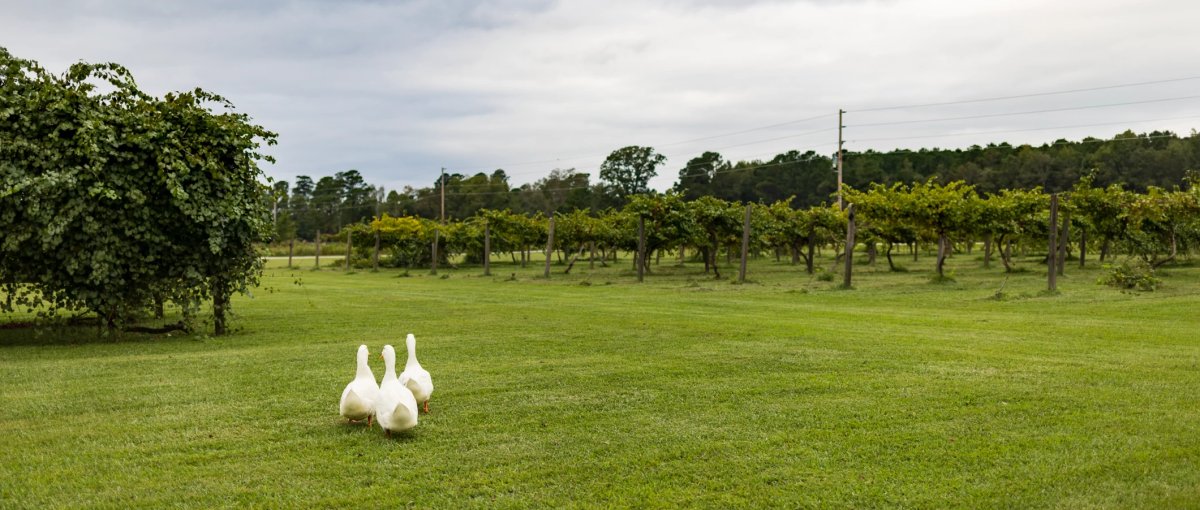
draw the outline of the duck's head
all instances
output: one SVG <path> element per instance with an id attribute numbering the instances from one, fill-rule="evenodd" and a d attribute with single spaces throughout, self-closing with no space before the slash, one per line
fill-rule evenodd
<path id="1" fill-rule="evenodd" d="M 360 345 L 357 350 L 357 359 L 361 362 L 366 362 L 369 358 L 369 351 L 367 345 Z"/>
<path id="2" fill-rule="evenodd" d="M 385 361 L 385 363 L 391 364 L 395 363 L 396 356 L 394 348 L 390 345 L 385 345 L 382 349 L 381 356 Z"/>

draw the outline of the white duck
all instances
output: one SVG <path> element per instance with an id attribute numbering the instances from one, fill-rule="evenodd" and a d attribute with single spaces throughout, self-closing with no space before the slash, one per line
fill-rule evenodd
<path id="1" fill-rule="evenodd" d="M 341 415 L 351 421 L 366 420 L 369 428 L 374 413 L 376 400 L 379 394 L 380 389 L 368 364 L 368 349 L 366 345 L 359 345 L 357 353 L 357 370 L 355 378 L 346 386 L 342 394 L 339 407 Z"/>
<path id="2" fill-rule="evenodd" d="M 381 382 L 379 396 L 376 402 L 375 414 L 378 422 L 388 435 L 393 431 L 401 431 L 409 429 L 417 425 L 418 421 L 418 406 L 412 392 L 407 389 L 404 385 L 403 379 L 398 379 L 395 370 L 395 351 L 391 345 L 385 345 L 382 352 L 385 363 L 385 373 Z"/>
<path id="3" fill-rule="evenodd" d="M 407 335 L 406 342 L 408 357 L 405 368 L 399 379 L 408 378 L 406 385 L 413 394 L 417 402 L 423 404 L 425 413 L 429 413 L 428 402 L 434 389 L 430 373 L 422 368 L 416 357 L 416 343 L 415 336 L 411 333 Z"/>

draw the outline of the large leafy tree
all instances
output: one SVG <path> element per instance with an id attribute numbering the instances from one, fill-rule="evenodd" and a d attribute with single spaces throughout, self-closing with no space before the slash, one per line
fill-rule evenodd
<path id="1" fill-rule="evenodd" d="M 202 300 L 212 298 L 216 333 L 225 333 L 225 314 L 231 294 L 255 284 L 262 263 L 253 245 L 270 235 L 270 209 L 262 199 L 267 193 L 257 161 L 271 160 L 257 152 L 261 142 L 274 143 L 275 135 L 252 123 L 219 96 L 198 89 L 156 98 L 140 92 L 128 70 L 116 64 L 75 64 L 62 76 L 51 75 L 32 61 L 19 59 L 0 47 L 0 228 L 5 234 L 0 244 L 0 311 L 26 307 L 48 316 L 63 312 L 92 312 L 112 329 L 135 320 L 158 303 L 169 300 L 194 311 Z"/>
<path id="2" fill-rule="evenodd" d="M 1039 217 L 1048 209 L 1049 196 L 1043 193 L 1039 187 L 1030 191 L 1022 190 L 1003 190 L 975 203 L 977 215 L 976 227 L 978 231 L 991 237 L 1007 273 L 1013 271 L 1014 265 L 1009 245 L 1011 240 L 1020 236 L 1035 233 L 1040 234 L 1045 232 Z"/>
<path id="3" fill-rule="evenodd" d="M 679 179 L 673 189 L 681 193 L 686 200 L 694 200 L 700 197 L 717 195 L 713 187 L 714 177 L 720 172 L 727 172 L 730 166 L 719 153 L 708 151 L 701 155 L 688 161 L 687 165 L 679 171 Z"/>
<path id="4" fill-rule="evenodd" d="M 723 200 L 709 196 L 704 196 L 687 203 L 688 209 L 696 227 L 693 231 L 691 242 L 699 248 L 705 263 L 706 274 L 711 267 L 716 279 L 721 278 L 716 256 L 720 246 L 733 241 L 740 235 L 742 226 L 741 207 Z"/>
<path id="5" fill-rule="evenodd" d="M 846 202 L 854 204 L 860 220 L 859 229 L 885 243 L 885 254 L 891 271 L 897 271 L 892 255 L 894 247 L 899 244 L 912 244 L 918 241 L 918 232 L 912 219 L 913 213 L 913 198 L 907 186 L 900 183 L 894 183 L 890 186 L 879 184 L 873 184 L 868 191 L 860 191 L 848 186 L 844 192 Z"/>
<path id="6" fill-rule="evenodd" d="M 1123 239 L 1127 232 L 1130 207 L 1135 198 L 1134 194 L 1127 191 L 1119 184 L 1112 184 L 1106 187 L 1094 187 L 1095 178 L 1092 174 L 1079 179 L 1071 192 L 1069 200 L 1072 208 L 1076 213 L 1075 221 L 1079 224 L 1081 233 L 1085 236 L 1094 235 L 1101 243 L 1100 260 L 1104 262 L 1113 243 Z"/>
<path id="7" fill-rule="evenodd" d="M 640 146 L 628 146 L 612 152 L 601 165 L 599 175 L 601 179 L 610 185 L 622 200 L 636 194 L 649 193 L 649 181 L 657 175 L 657 167 L 666 161 L 666 157 L 655 152 L 653 148 Z"/>
<path id="8" fill-rule="evenodd" d="M 1136 196 L 1131 202 L 1128 217 L 1129 228 L 1124 239 L 1125 248 L 1131 254 L 1141 258 L 1153 268 L 1157 268 L 1176 259 L 1181 245 L 1186 247 L 1188 240 L 1196 239 L 1195 225 L 1200 213 L 1200 194 L 1186 191 L 1168 191 L 1155 187 L 1150 187 L 1146 194 Z"/>
<path id="9" fill-rule="evenodd" d="M 939 277 L 943 277 L 945 261 L 949 254 L 951 236 L 972 231 L 978 219 L 976 203 L 979 199 L 973 187 L 961 181 L 957 181 L 942 185 L 931 180 L 914 184 L 909 190 L 908 212 L 907 216 L 914 226 L 924 230 L 936 239 L 939 247 L 936 268 Z"/>
<path id="10" fill-rule="evenodd" d="M 639 219 L 644 220 L 646 241 L 642 261 L 643 267 L 648 267 L 649 255 L 659 249 L 671 249 L 679 246 L 693 237 L 696 226 L 695 220 L 686 202 L 677 193 L 647 194 L 633 196 L 623 211 L 624 232 L 636 233 Z M 628 249 L 636 249 L 637 242 L 636 234 L 629 239 Z"/>

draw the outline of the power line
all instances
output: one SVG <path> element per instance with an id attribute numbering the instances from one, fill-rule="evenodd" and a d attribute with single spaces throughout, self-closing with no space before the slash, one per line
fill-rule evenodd
<path id="1" fill-rule="evenodd" d="M 1015 99 L 1056 95 L 1122 88 L 1195 80 L 1200 79 L 1200 75 L 1187 77 L 1140 82 L 1105 86 L 1025 94 L 940 102 L 891 106 L 860 109 L 851 111 L 851 113 L 868 112 L 941 106 L 987 102 Z"/>
<path id="2" fill-rule="evenodd" d="M 776 141 L 793 138 L 797 138 L 834 131 L 836 128 L 831 127 L 777 137 L 757 140 L 736 144 L 712 148 L 711 151 L 716 151 Z M 483 187 L 490 186 L 490 184 L 484 183 L 465 184 L 465 186 Z M 821 117 L 827 117 L 832 115 L 826 115 Z"/>
<path id="3" fill-rule="evenodd" d="M 855 124 L 847 127 L 867 127 L 886 126 L 935 122 L 989 118 L 1069 111 L 1132 105 L 1179 101 L 1200 98 L 1200 94 L 1199 95 L 1185 96 L 1147 100 L 1072 107 L 991 114 L 954 117 L 949 117 L 873 123 Z"/>
<path id="4" fill-rule="evenodd" d="M 1132 124 L 1150 122 L 1162 122 L 1176 120 L 1187 120 L 1200 118 L 1200 115 L 1155 119 L 1133 120 L 1114 122 L 1068 125 L 1048 127 L 1006 130 L 980 131 L 908 136 L 867 138 L 850 140 L 854 142 L 890 141 L 897 140 L 937 138 L 941 137 L 998 134 L 1002 134 L 1077 128 Z"/>
<path id="5" fill-rule="evenodd" d="M 809 122 L 833 116 L 835 114 L 824 114 L 815 116 L 736 131 L 662 144 L 657 144 L 657 147 L 670 147 L 694 142 L 721 138 L 781 127 Z M 520 166 L 560 162 L 565 160 L 569 161 L 587 158 L 599 159 L 608 155 L 601 156 L 593 154 L 518 163 L 512 163 L 505 165 L 495 165 L 495 168 L 502 169 L 507 166 Z M 722 148 L 736 147 L 804 135 L 812 132 L 807 132 L 789 136 L 749 142 Z M 471 169 L 460 169 L 456 170 L 467 172 L 474 170 L 483 171 L 483 167 L 476 167 Z M 514 173 L 513 175 L 521 175 L 521 173 Z"/>
<path id="6" fill-rule="evenodd" d="M 707 172 L 688 174 L 679 174 L 680 178 L 706 175 L 710 176 L 784 166 L 805 162 L 794 160 L 783 161 L 743 166 L 731 166 Z M 1169 138 L 1180 138 L 1175 134 L 1161 134 L 1157 135 L 1140 135 L 1132 137 L 1097 138 L 1074 141 L 1065 140 L 1044 144 L 1051 146 L 1070 144 L 1086 144 L 1112 142 L 1143 141 L 1147 140 Z M 529 189 L 515 188 L 505 191 L 477 192 L 447 192 L 446 196 L 469 196 L 531 193 L 560 192 L 592 188 L 592 185 L 545 189 Z M 375 204 L 361 204 L 359 205 L 342 205 L 334 207 L 315 207 L 310 209 L 319 212 L 328 212 L 371 207 Z M 439 195 L 431 192 L 423 196 L 408 196 L 415 201 L 434 200 L 438 199 Z M 1020 146 L 1003 145 L 990 147 L 988 149 L 1004 149 L 1013 150 Z M 896 149 L 890 152 L 910 153 L 917 152 L 910 149 Z M 680 170 L 685 170 L 692 167 L 700 167 L 709 163 L 695 165 L 690 165 Z M 289 212 L 295 214 L 302 211 L 292 210 L 289 206 Z M 827 143 L 816 147 L 834 145 L 834 143 Z M 1196 117 L 1181 117 L 1185 118 L 1198 118 Z"/>
<path id="7" fill-rule="evenodd" d="M 780 127 L 807 122 L 830 117 L 835 114 L 824 114 L 797 120 L 774 124 L 732 132 L 721 134 L 703 137 L 665 144 L 659 146 L 664 147 L 672 146 L 718 138 L 720 138 Z"/>

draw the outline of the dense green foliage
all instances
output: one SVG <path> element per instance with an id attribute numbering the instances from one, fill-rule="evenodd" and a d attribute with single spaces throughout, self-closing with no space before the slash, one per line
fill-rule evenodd
<path id="1" fill-rule="evenodd" d="M 646 245 L 642 255 L 647 262 L 654 253 L 692 249 L 719 280 L 722 276 L 715 259 L 722 247 L 729 254 L 740 247 L 748 204 L 751 208 L 749 248 L 753 254 L 774 250 L 777 257 L 789 252 L 793 265 L 804 259 L 808 274 L 814 273 L 813 252 L 825 245 L 844 252 L 848 215 L 832 205 L 793 209 L 789 198 L 767 205 L 730 202 L 706 195 L 689 201 L 678 193 L 630 195 L 624 208 L 592 212 L 587 210 L 559 213 L 553 249 L 560 252 L 558 259 L 572 259 L 588 247 L 604 253 L 638 250 L 638 220 L 643 221 Z M 1045 253 L 1048 248 L 1049 196 L 1039 188 L 983 194 L 961 181 L 942 184 L 932 180 L 913 184 L 873 185 L 864 191 L 846 187 L 845 199 L 857 207 L 858 244 L 865 246 L 870 264 L 882 242 L 890 270 L 901 271 L 892 254 L 901 244 L 913 252 L 920 243 L 937 246 L 934 267 L 939 278 L 945 278 L 944 263 L 953 252 L 971 251 L 978 242 L 984 242 L 984 266 L 989 267 L 994 254 L 1000 259 L 1006 272 L 1016 271 L 1013 249 Z M 1116 251 L 1143 259 L 1152 270 L 1200 248 L 1200 188 L 1168 191 L 1153 187 L 1145 194 L 1127 191 L 1117 185 L 1096 189 L 1084 178 L 1069 192 L 1059 193 L 1063 222 L 1056 226 L 1065 258 L 1069 252 L 1085 258 L 1089 250 L 1096 252 L 1096 242 L 1089 248 L 1087 239 L 1101 239 L 1099 250 L 1101 261 Z M 431 220 L 410 216 L 395 218 L 385 215 L 370 226 L 355 224 L 333 239 L 345 240 L 345 232 L 354 232 L 360 259 L 366 259 L 374 245 L 373 233 L 386 223 L 401 221 L 413 227 L 385 231 L 380 248 L 394 255 L 387 264 L 411 267 L 429 262 L 437 228 L 441 263 L 455 258 L 472 264 L 482 261 L 484 225 L 490 226 L 492 254 L 515 252 L 527 263 L 531 251 L 542 252 L 549 238 L 549 217 L 483 209 L 477 216 L 440 225 Z"/>
<path id="2" fill-rule="evenodd" d="M 861 190 L 880 185 L 962 181 L 984 195 L 1040 189 L 1050 193 L 1069 191 L 1084 179 L 1090 187 L 1105 189 L 1118 185 L 1125 190 L 1144 193 L 1153 187 L 1169 189 L 1186 184 L 1190 170 L 1200 168 L 1200 136 L 1158 132 L 1138 134 L 1127 131 L 1107 140 L 1092 138 L 1076 141 L 1061 140 L 1039 146 L 1015 146 L 1005 143 L 959 149 L 939 149 L 845 152 L 845 185 Z M 623 206 L 627 197 L 644 185 L 642 178 L 666 163 L 648 147 L 627 147 L 613 152 L 603 164 L 601 182 L 592 182 L 589 175 L 572 169 L 554 169 L 542 180 L 513 187 L 505 170 L 469 175 L 451 173 L 431 186 L 389 191 L 363 184 L 355 169 L 320 178 L 328 183 L 324 209 L 309 206 L 314 199 L 315 185 L 309 176 L 298 177 L 289 197 L 276 201 L 300 223 L 299 238 L 312 240 L 318 228 L 330 233 L 348 222 L 365 221 L 381 213 L 439 218 L 442 181 L 445 185 L 447 217 L 463 219 L 476 215 L 480 209 L 510 210 L 522 213 L 564 213 L 580 209 L 596 211 Z M 837 186 L 831 158 L 816 153 L 791 150 L 767 160 L 729 162 L 718 152 L 707 151 L 683 164 L 673 189 L 689 201 L 707 195 L 727 201 L 767 204 L 785 200 L 797 210 L 828 203 Z M 377 200 L 369 205 L 362 200 L 371 196 Z M 1112 237 L 1101 229 L 1099 236 Z"/>
<path id="3" fill-rule="evenodd" d="M 31 61 L 19 59 L 0 47 L 0 232 L 0 285 L 5 295 L 0 310 L 37 309 L 44 315 L 80 311 L 96 313 L 110 328 L 132 321 L 166 301 L 194 311 L 204 299 L 213 298 L 218 334 L 224 330 L 224 306 L 231 294 L 254 285 L 261 263 L 254 245 L 267 237 L 272 224 L 263 203 L 257 149 L 261 142 L 274 143 L 274 134 L 254 125 L 221 97 L 199 89 L 154 98 L 139 90 L 128 70 L 116 64 L 75 64 L 61 76 L 52 75 Z M 225 109 L 217 114 L 210 105 Z"/>

